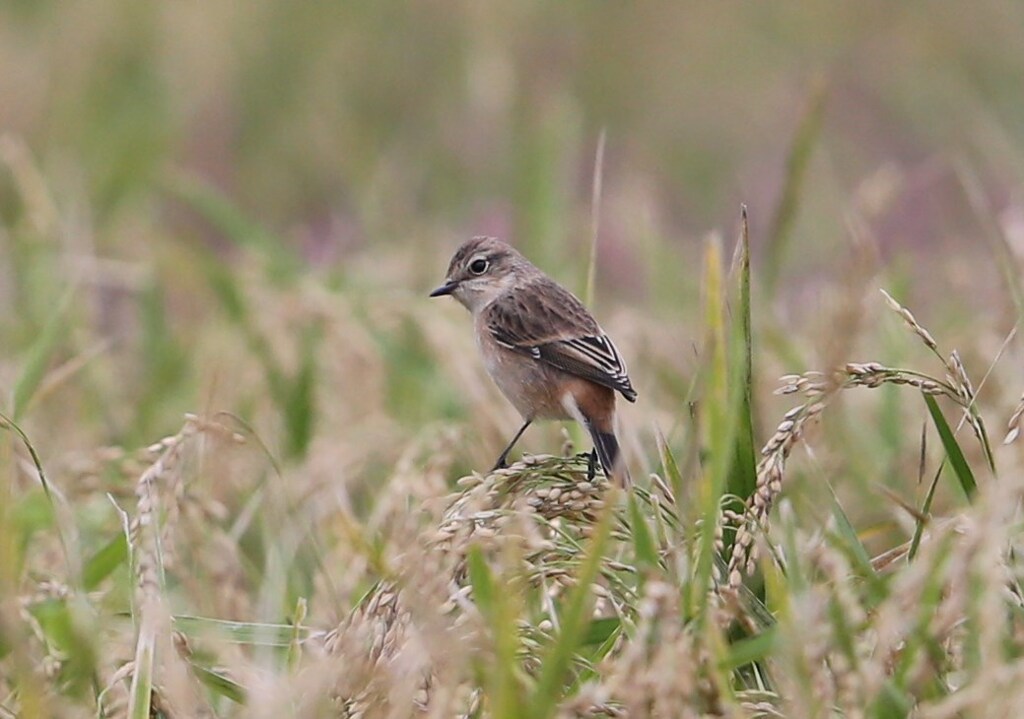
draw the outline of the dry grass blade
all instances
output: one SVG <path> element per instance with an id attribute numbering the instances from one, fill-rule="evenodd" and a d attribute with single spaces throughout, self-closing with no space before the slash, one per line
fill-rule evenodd
<path id="1" fill-rule="evenodd" d="M 1013 443 L 1020 434 L 1020 426 L 1022 417 L 1024 417 L 1024 395 L 1022 395 L 1010 417 L 1007 423 L 1007 432 L 1002 443 L 1006 445 Z"/>
<path id="2" fill-rule="evenodd" d="M 135 516 L 130 525 L 130 542 L 135 580 L 135 599 L 133 603 L 133 616 L 136 628 L 134 659 L 130 666 L 131 680 L 128 702 L 130 717 L 147 718 L 156 706 L 192 714 L 207 711 L 206 703 L 201 697 L 183 659 L 188 652 L 183 636 L 172 633 L 171 616 L 165 597 L 165 533 L 172 529 L 179 510 L 186 453 L 193 449 L 197 439 L 204 433 L 217 433 L 236 439 L 237 435 L 220 426 L 189 414 L 179 432 L 152 445 L 148 450 L 155 458 L 138 479 L 135 491 L 137 499 Z"/>
<path id="3" fill-rule="evenodd" d="M 459 481 L 462 491 L 454 496 L 438 525 L 416 539 L 422 549 L 392 569 L 396 577 L 383 581 L 364 598 L 354 612 L 325 639 L 328 654 L 349 656 L 357 646 L 371 647 L 361 673 L 348 675 L 334 689 L 347 701 L 362 706 L 385 688 L 380 684 L 396 661 L 415 661 L 424 677 L 418 690 L 427 706 L 438 701 L 429 690 L 429 675 L 447 671 L 444 660 L 424 648 L 419 638 L 425 633 L 440 636 L 460 635 L 478 621 L 466 561 L 472 547 L 478 547 L 492 562 L 513 545 L 523 558 L 522 570 L 525 580 L 536 589 L 546 587 L 557 596 L 573 585 L 580 547 L 592 533 L 595 521 L 604 510 L 607 485 L 604 479 L 586 480 L 587 462 L 581 458 L 566 459 L 550 456 L 529 456 L 519 463 L 486 476 L 472 475 Z M 614 616 L 628 614 L 632 600 L 627 587 L 604 560 L 601 587 L 594 585 L 601 606 Z M 540 618 L 531 630 L 521 626 L 527 640 L 533 632 L 547 633 Z M 428 595 L 440 601 L 433 607 L 423 605 Z M 543 615 L 549 624 L 558 618 L 549 611 Z"/>
<path id="4" fill-rule="evenodd" d="M 941 353 L 932 335 L 919 323 L 911 312 L 885 291 L 881 290 L 889 306 L 939 359 L 946 371 L 948 387 L 952 388 L 955 395 L 951 397 L 963 408 L 965 421 L 969 423 L 986 455 L 990 470 L 994 471 L 995 465 L 990 443 L 983 421 L 975 406 L 976 398 L 976 391 L 966 371 L 958 351 L 953 349 L 948 359 Z M 1007 342 L 1015 334 L 1015 330 L 1010 333 Z"/>
<path id="5" fill-rule="evenodd" d="M 585 305 L 592 306 L 595 296 L 598 254 L 598 248 L 601 208 L 605 149 L 607 136 L 606 129 L 601 129 L 595 153 L 591 199 L 591 238 L 584 297 Z"/>
<path id="6" fill-rule="evenodd" d="M 160 452 L 156 460 L 140 477 L 136 487 L 137 504 L 132 536 L 133 556 L 135 560 L 136 592 L 134 611 L 137 630 L 129 700 L 130 716 L 134 719 L 144 719 L 150 717 L 155 681 L 155 674 L 158 650 L 170 644 L 170 615 L 163 602 L 163 586 L 164 582 L 160 530 L 160 483 L 173 482 L 182 460 L 182 453 L 190 436 L 194 435 L 195 427 L 188 419 L 180 434 L 165 439 L 150 449 Z"/>
<path id="7" fill-rule="evenodd" d="M 734 541 L 728 565 L 727 580 L 729 588 L 737 591 L 742 583 L 742 575 L 752 573 L 757 556 L 755 542 L 758 532 L 764 529 L 771 509 L 782 490 L 782 485 L 787 459 L 809 423 L 817 419 L 826 406 L 828 395 L 821 399 L 798 406 L 787 412 L 774 434 L 761 451 L 761 458 L 757 467 L 757 483 L 754 493 L 748 501 L 742 524 L 736 528 Z"/>

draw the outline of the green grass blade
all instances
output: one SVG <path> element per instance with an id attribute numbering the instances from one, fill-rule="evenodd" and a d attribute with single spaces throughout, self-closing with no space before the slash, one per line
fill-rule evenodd
<path id="1" fill-rule="evenodd" d="M 140 631 L 136 644 L 136 651 L 134 657 L 134 667 L 129 694 L 129 719 L 151 719 L 151 707 L 153 683 L 153 673 L 155 657 L 155 638 L 151 632 Z"/>
<path id="2" fill-rule="evenodd" d="M 170 402 L 182 403 L 171 405 L 176 409 L 192 401 L 188 381 L 190 369 L 190 353 L 178 338 L 171 324 L 167 299 L 164 286 L 155 279 L 140 293 L 138 308 L 140 327 L 140 358 L 146 368 L 146 383 L 135 403 L 136 421 L 133 428 L 141 442 L 152 436 L 161 421 Z"/>
<path id="3" fill-rule="evenodd" d="M 915 672 L 920 662 L 921 653 L 935 647 L 937 638 L 932 635 L 931 627 L 936 611 L 942 602 L 943 596 L 948 590 L 944 578 L 943 565 L 948 562 L 951 554 L 954 550 L 952 537 L 947 535 L 939 539 L 940 543 L 937 549 L 931 556 L 932 564 L 924 578 L 924 583 L 915 603 L 916 614 L 906 616 L 906 622 L 910 628 L 907 632 L 907 639 L 893 668 L 891 674 L 894 688 L 902 690 L 915 681 Z M 969 663 L 970 631 L 964 648 L 966 657 Z"/>
<path id="4" fill-rule="evenodd" d="M 216 188 L 194 176 L 177 174 L 164 183 L 166 189 L 175 197 L 198 214 L 223 236 L 238 246 L 254 250 L 265 257 L 271 276 L 276 279 L 287 279 L 297 275 L 301 267 L 297 257 L 279 238 L 251 219 L 251 215 L 238 208 Z"/>
<path id="5" fill-rule="evenodd" d="M 914 701 L 894 685 L 893 681 L 886 681 L 883 685 L 881 691 L 869 708 L 869 716 L 875 719 L 904 719 L 910 715 L 914 707 Z"/>
<path id="6" fill-rule="evenodd" d="M 190 660 L 189 665 L 191 670 L 204 686 L 211 690 L 214 694 L 224 697 L 238 704 L 245 704 L 247 699 L 247 692 L 243 687 L 226 676 L 206 667 L 200 665 Z"/>
<path id="7" fill-rule="evenodd" d="M 685 493 L 685 486 L 683 476 L 674 453 L 669 446 L 664 435 L 658 432 L 656 437 L 661 461 L 664 474 L 673 493 L 676 503 L 675 511 L 680 514 L 684 508 L 679 504 L 684 501 Z"/>
<path id="8" fill-rule="evenodd" d="M 704 275 L 705 337 L 704 396 L 700 406 L 700 425 L 705 431 L 704 449 L 709 455 L 696 484 L 700 529 L 695 573 L 685 598 L 684 613 L 703 621 L 717 548 L 716 537 L 721 501 L 735 457 L 736 411 L 739 398 L 735 383 L 730 387 L 730 350 L 733 345 L 727 341 L 727 317 L 720 242 L 714 238 L 706 246 Z"/>
<path id="9" fill-rule="evenodd" d="M 495 583 L 482 551 L 478 545 L 471 546 L 467 555 L 467 565 L 469 581 L 472 587 L 474 603 L 485 617 L 492 616 L 495 610 L 496 600 L 496 594 Z"/>
<path id="10" fill-rule="evenodd" d="M 584 303 L 590 307 L 594 301 L 597 270 L 598 246 L 600 222 L 600 214 L 602 195 L 603 170 L 606 139 L 606 129 L 601 129 L 595 153 L 595 157 L 592 186 L 591 207 L 591 240 L 584 296 Z"/>
<path id="11" fill-rule="evenodd" d="M 622 624 L 620 618 L 615 616 L 592 620 L 580 645 L 582 646 L 592 646 L 601 645 L 616 637 L 621 630 Z"/>
<path id="12" fill-rule="evenodd" d="M 927 395 L 923 396 L 951 466 L 958 481 L 968 500 L 972 500 L 977 491 L 977 486 L 974 475 L 952 431 L 934 397 Z"/>
<path id="13" fill-rule="evenodd" d="M 742 639 L 731 644 L 725 657 L 719 660 L 718 667 L 723 670 L 730 671 L 766 659 L 774 649 L 778 634 L 778 627 L 774 625 L 754 636 Z"/>
<path id="14" fill-rule="evenodd" d="M 297 600 L 292 619 L 293 628 L 288 647 L 287 664 L 290 670 L 295 671 L 299 666 L 302 655 L 302 644 L 304 637 L 304 631 L 302 626 L 307 616 L 308 610 L 308 604 L 305 597 L 301 597 Z"/>
<path id="15" fill-rule="evenodd" d="M 731 379 L 738 384 L 739 399 L 734 418 L 736 424 L 735 435 L 735 457 L 731 467 L 726 487 L 726 493 L 739 498 L 731 508 L 738 512 L 742 510 L 742 502 L 751 496 L 755 490 L 757 457 L 754 434 L 753 377 L 753 345 L 751 307 L 749 227 L 746 207 L 743 205 L 740 240 L 738 248 L 738 306 L 733 314 L 733 350 L 731 354 L 734 365 Z"/>
<path id="16" fill-rule="evenodd" d="M 314 434 L 316 416 L 315 393 L 317 385 L 317 370 L 316 353 L 320 334 L 315 328 L 306 331 L 302 344 L 301 364 L 297 374 L 289 383 L 289 389 L 283 406 L 285 425 L 287 435 L 286 454 L 289 458 L 300 458 L 305 455 Z"/>
<path id="17" fill-rule="evenodd" d="M 529 703 L 530 711 L 522 715 L 540 719 L 552 716 L 565 692 L 565 680 L 575 653 L 587 636 L 593 599 L 592 584 L 597 578 L 613 524 L 613 514 L 611 510 L 615 499 L 612 495 L 598 523 L 576 576 L 576 583 L 562 605 L 559 632 L 542 658 L 536 688 Z"/>
<path id="18" fill-rule="evenodd" d="M 932 503 L 940 476 L 945 466 L 945 461 L 943 461 L 935 472 L 924 502 L 920 511 L 921 517 L 929 517 Z M 908 553 L 907 560 L 912 562 L 918 551 L 923 534 L 926 525 L 925 521 L 917 520 L 915 530 Z"/>
<path id="19" fill-rule="evenodd" d="M 82 578 L 83 587 L 88 591 L 95 590 L 101 582 L 120 566 L 128 566 L 128 544 L 124 533 L 119 533 L 83 564 Z"/>
<path id="20" fill-rule="evenodd" d="M 59 344 L 67 335 L 67 314 L 71 303 L 72 293 L 68 292 L 55 308 L 29 349 L 27 358 L 14 385 L 12 399 L 12 418 L 17 421 L 21 419 L 44 378 Z"/>
<path id="21" fill-rule="evenodd" d="M 271 394 L 280 405 L 288 393 L 288 382 L 285 374 L 279 365 L 267 341 L 259 331 L 252 319 L 250 310 L 244 294 L 237 281 L 230 271 L 213 257 L 207 256 L 203 258 L 203 266 L 208 284 L 228 318 L 239 330 L 245 338 L 251 351 L 256 355 L 263 367 Z"/>
<path id="22" fill-rule="evenodd" d="M 312 630 L 297 624 L 282 624 L 251 622 L 238 622 L 187 615 L 176 615 L 173 619 L 174 629 L 194 638 L 207 638 L 211 637 L 237 644 L 259 646 L 289 647 L 295 640 L 304 641 L 310 637 Z"/>
<path id="23" fill-rule="evenodd" d="M 316 416 L 315 393 L 317 382 L 316 353 L 321 335 L 319 327 L 307 327 L 302 337 L 300 365 L 294 376 L 290 377 L 283 369 L 268 340 L 253 320 L 243 292 L 230 272 L 217 261 L 208 257 L 203 261 L 208 283 L 231 322 L 235 324 L 262 365 L 270 395 L 284 419 L 285 433 L 285 455 L 293 460 L 305 456 L 314 432 Z"/>
<path id="24" fill-rule="evenodd" d="M 60 675 L 64 690 L 71 695 L 82 696 L 87 692 L 95 679 L 97 670 L 96 635 L 91 632 L 93 615 L 90 609 L 87 615 L 83 611 L 82 602 L 73 597 L 66 599 L 49 599 L 31 604 L 29 610 L 39 629 L 45 637 L 48 645 L 62 656 Z"/>
<path id="25" fill-rule="evenodd" d="M 56 519 L 61 517 L 56 499 L 36 448 L 22 429 L 12 418 L 0 413 L 0 429 L 9 429 L 17 435 L 29 453 L 31 460 L 38 475 L 47 500 Z M 65 532 L 58 520 L 57 529 L 62 551 L 69 577 L 76 584 L 80 582 L 81 574 L 81 567 L 78 561 L 74 561 Z"/>
<path id="26" fill-rule="evenodd" d="M 636 499 L 636 495 L 631 492 L 628 499 L 628 506 L 630 518 L 630 527 L 637 567 L 656 568 L 659 564 L 658 552 L 649 527 Z"/>
<path id="27" fill-rule="evenodd" d="M 489 688 L 491 703 L 491 715 L 499 719 L 513 719 L 524 716 L 522 702 L 522 687 L 517 675 L 519 664 L 518 654 L 520 646 L 516 620 L 518 616 L 514 606 L 514 601 L 506 586 L 499 589 L 481 548 L 477 545 L 472 545 L 467 556 L 467 564 L 469 579 L 473 592 L 473 599 L 490 629 L 494 642 L 495 656 L 483 678 Z"/>
<path id="28" fill-rule="evenodd" d="M 787 251 L 798 209 L 798 204 L 804 180 L 814 147 L 821 132 L 828 88 L 820 77 L 811 88 L 809 100 L 796 133 L 786 161 L 786 172 L 781 195 L 775 211 L 765 244 L 765 267 L 764 276 L 765 286 L 770 297 L 776 285 L 780 269 L 786 258 Z"/>
<path id="29" fill-rule="evenodd" d="M 826 482 L 831 498 L 831 511 L 837 531 L 835 538 L 839 543 L 843 551 L 851 558 L 851 562 L 860 576 L 865 579 L 872 588 L 879 600 L 884 593 L 884 587 L 880 578 L 872 565 L 870 555 L 842 507 L 831 483 Z"/>

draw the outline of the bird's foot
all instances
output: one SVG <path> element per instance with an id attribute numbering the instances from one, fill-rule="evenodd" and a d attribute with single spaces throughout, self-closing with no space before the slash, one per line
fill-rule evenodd
<path id="1" fill-rule="evenodd" d="M 588 463 L 587 476 L 587 480 L 591 481 L 595 478 L 598 458 L 596 447 L 593 451 L 587 454 Z"/>

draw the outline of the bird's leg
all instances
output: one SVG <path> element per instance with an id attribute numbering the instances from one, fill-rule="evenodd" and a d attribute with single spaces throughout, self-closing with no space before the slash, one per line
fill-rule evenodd
<path id="1" fill-rule="evenodd" d="M 507 467 L 507 462 L 506 462 L 508 455 L 522 435 L 532 422 L 532 419 L 526 421 L 512 439 L 506 448 L 501 453 L 491 471 Z"/>
<path id="2" fill-rule="evenodd" d="M 598 459 L 598 457 L 596 446 L 592 451 L 586 455 L 588 461 L 587 480 L 590 481 L 594 479 L 596 475 L 596 470 Z"/>

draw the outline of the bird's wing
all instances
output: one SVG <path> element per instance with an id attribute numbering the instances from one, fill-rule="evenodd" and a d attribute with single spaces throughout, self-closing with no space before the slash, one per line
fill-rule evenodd
<path id="1" fill-rule="evenodd" d="M 638 397 L 629 380 L 626 364 L 613 343 L 578 299 L 555 282 L 546 278 L 496 300 L 486 310 L 486 326 L 497 342 L 503 346 L 574 375 L 618 391 L 630 402 Z"/>

